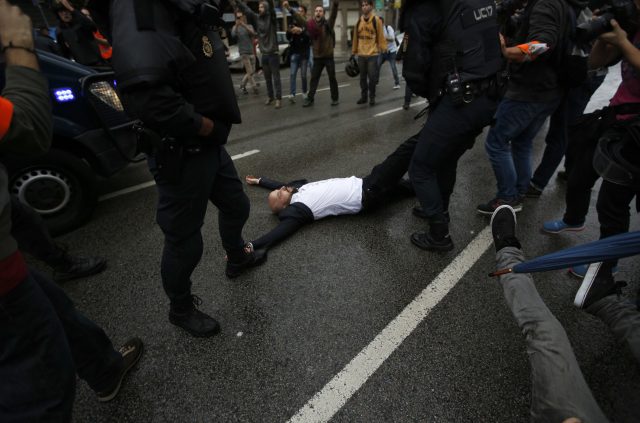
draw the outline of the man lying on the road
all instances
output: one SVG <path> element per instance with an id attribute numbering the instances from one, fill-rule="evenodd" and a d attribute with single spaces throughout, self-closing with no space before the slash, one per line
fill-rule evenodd
<path id="1" fill-rule="evenodd" d="M 328 179 L 310 183 L 305 180 L 294 181 L 287 184 L 262 177 L 246 176 L 246 182 L 250 185 L 258 185 L 272 190 L 268 197 L 268 204 L 273 213 L 278 215 L 280 222 L 278 226 L 263 236 L 251 242 L 254 250 L 267 249 L 291 235 L 304 225 L 328 216 L 355 214 L 371 209 L 398 195 L 413 197 L 414 193 L 409 182 L 402 179 L 408 168 L 417 140 L 416 134 L 405 141 L 381 163 L 375 166 L 369 175 L 363 178 L 354 177 Z"/>

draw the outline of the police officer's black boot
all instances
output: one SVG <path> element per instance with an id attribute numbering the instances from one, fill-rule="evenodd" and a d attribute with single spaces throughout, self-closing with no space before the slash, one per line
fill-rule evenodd
<path id="1" fill-rule="evenodd" d="M 89 276 L 99 273 L 105 270 L 107 262 L 104 258 L 98 257 L 83 257 L 70 255 L 64 247 L 55 246 L 60 251 L 55 257 L 47 258 L 46 263 L 53 268 L 53 279 L 58 283 Z"/>
<path id="2" fill-rule="evenodd" d="M 247 251 L 246 247 L 239 250 L 227 251 L 227 261 L 225 274 L 229 278 L 234 278 L 242 274 L 247 269 L 263 264 L 267 257 L 266 251 L 264 250 Z"/>
<path id="3" fill-rule="evenodd" d="M 169 321 L 173 324 L 185 330 L 195 337 L 208 337 L 213 336 L 220 332 L 220 325 L 214 318 L 202 312 L 197 308 L 202 302 L 200 298 L 195 295 L 192 295 L 183 301 L 172 301 L 169 314 Z"/>
<path id="4" fill-rule="evenodd" d="M 453 249 L 454 245 L 450 237 L 447 222 L 441 215 L 437 218 L 429 220 L 430 227 L 428 232 L 422 231 L 411 234 L 411 240 L 413 244 L 424 250 L 437 251 L 449 251 Z"/>

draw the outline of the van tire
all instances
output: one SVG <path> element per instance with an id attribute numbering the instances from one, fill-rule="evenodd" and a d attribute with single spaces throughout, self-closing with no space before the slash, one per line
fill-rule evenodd
<path id="1" fill-rule="evenodd" d="M 9 167 L 9 175 L 10 179 L 9 188 L 12 195 L 17 196 L 20 201 L 33 208 L 40 213 L 50 232 L 54 236 L 71 231 L 86 222 L 94 210 L 97 202 L 96 178 L 92 170 L 82 159 L 65 151 L 57 149 L 51 149 L 47 154 L 33 159 L 11 160 Z"/>

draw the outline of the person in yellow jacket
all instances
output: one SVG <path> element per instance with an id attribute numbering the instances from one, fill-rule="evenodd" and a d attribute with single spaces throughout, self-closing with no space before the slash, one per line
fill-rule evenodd
<path id="1" fill-rule="evenodd" d="M 352 54 L 358 57 L 358 64 L 360 72 L 360 78 L 361 96 L 356 104 L 364 104 L 368 100 L 370 105 L 375 105 L 375 95 L 379 69 L 378 65 L 379 55 L 387 51 L 387 43 L 384 34 L 384 28 L 381 19 L 376 17 L 373 11 L 373 0 L 364 0 L 361 2 L 362 14 L 354 28 L 352 48 Z"/>

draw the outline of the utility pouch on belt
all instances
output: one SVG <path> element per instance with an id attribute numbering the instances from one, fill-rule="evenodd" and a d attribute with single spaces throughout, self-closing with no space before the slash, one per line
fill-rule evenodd
<path id="1" fill-rule="evenodd" d="M 160 149 L 155 152 L 155 156 L 157 169 L 162 179 L 172 183 L 179 182 L 181 178 L 184 151 L 184 147 L 183 143 L 173 138 L 167 137 L 162 139 L 162 145 Z"/>

